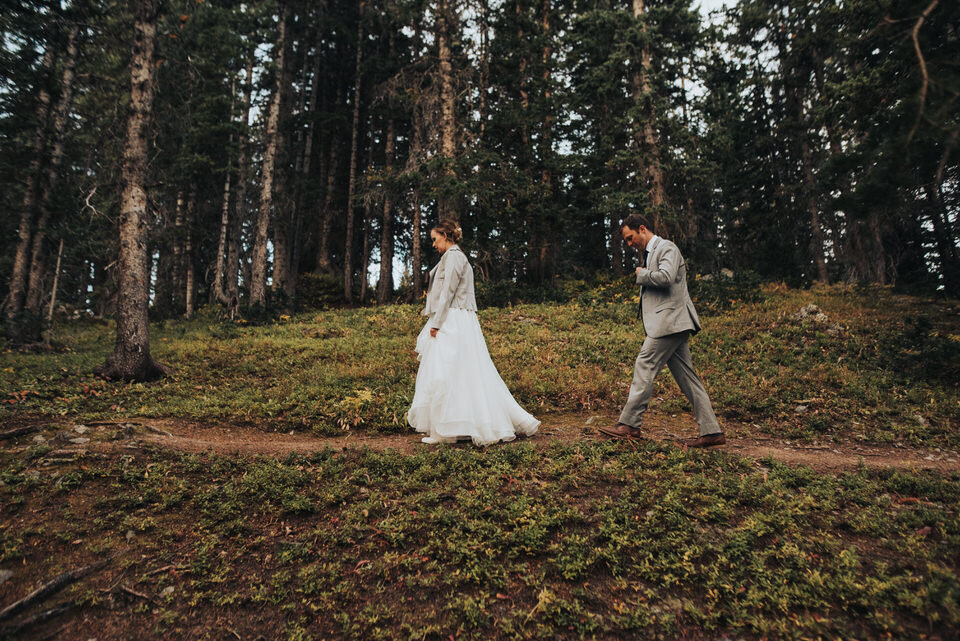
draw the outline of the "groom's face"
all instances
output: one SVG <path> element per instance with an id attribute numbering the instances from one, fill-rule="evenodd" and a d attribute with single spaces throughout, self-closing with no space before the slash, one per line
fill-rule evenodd
<path id="1" fill-rule="evenodd" d="M 645 231 L 645 227 L 642 224 L 638 230 L 631 229 L 630 227 L 624 226 L 621 231 L 623 239 L 627 244 L 629 246 L 641 251 L 645 248 L 646 242 L 646 236 L 643 232 Z"/>

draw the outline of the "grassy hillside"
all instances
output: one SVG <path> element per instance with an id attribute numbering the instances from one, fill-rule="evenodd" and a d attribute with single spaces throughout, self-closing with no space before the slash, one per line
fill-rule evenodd
<path id="1" fill-rule="evenodd" d="M 305 313 L 260 326 L 221 322 L 209 317 L 157 324 L 152 327 L 153 356 L 177 369 L 173 376 L 151 385 L 103 381 L 90 374 L 112 349 L 113 325 L 89 321 L 57 327 L 57 339 L 67 347 L 54 355 L 8 351 L 0 355 L 0 389 L 7 390 L 0 416 L 39 414 L 85 419 L 133 416 L 178 416 L 214 421 L 246 422 L 263 429 L 308 429 L 330 434 L 347 428 L 388 432 L 405 430 L 404 415 L 412 395 L 417 364 L 412 346 L 424 319 L 415 305 Z M 883 289 L 863 291 L 840 287 L 803 291 L 767 287 L 757 303 L 727 302 L 724 310 L 712 313 L 704 303 L 704 330 L 692 342 L 693 357 L 722 421 L 743 433 L 764 432 L 795 438 L 841 437 L 871 441 L 960 445 L 960 304 L 902 296 Z M 480 318 L 495 363 L 520 402 L 539 416 L 558 411 L 616 412 L 624 401 L 643 334 L 633 306 L 616 288 L 601 289 L 575 303 L 527 305 L 481 310 Z M 684 412 L 689 406 L 665 370 L 658 382 L 656 411 Z M 795 315 L 806 305 L 817 304 L 828 319 L 798 319 Z"/>
<path id="2" fill-rule="evenodd" d="M 52 424 L 37 434 L 0 442 L 0 561 L 0 604 L 9 604 L 52 576 L 107 558 L 106 566 L 0 626 L 2 638 L 55 638 L 72 641 L 128 639 L 130 629 L 143 639 L 419 640 L 632 639 L 907 639 L 944 641 L 960 635 L 960 475 L 956 472 L 855 468 L 830 475 L 722 451 L 682 451 L 668 443 L 582 441 L 511 445 L 481 449 L 468 446 L 418 447 L 413 455 L 356 448 L 274 458 L 188 454 L 144 443 L 119 429 L 70 427 L 89 419 L 147 415 L 249 423 L 249 429 L 400 432 L 416 369 L 412 346 L 423 319 L 410 306 L 305 314 L 254 328 L 202 319 L 154 326 L 154 354 L 177 368 L 176 376 L 148 385 L 101 381 L 88 374 L 111 349 L 112 327 L 93 322 L 59 329 L 67 349 L 53 354 L 4 352 L 0 366 L 3 388 L 12 390 L 1 413 L 8 423 L 49 415 Z M 769 288 L 754 303 L 725 302 L 704 318 L 705 331 L 695 338 L 694 357 L 728 429 L 814 439 L 893 441 L 958 446 L 958 304 L 837 288 L 802 292 Z M 600 290 L 574 304 L 524 305 L 480 313 L 494 359 L 519 400 L 549 421 L 554 411 L 617 412 L 643 335 L 622 292 Z M 686 404 L 666 373 L 659 388 L 658 411 L 681 412 Z M 55 603 L 64 607 L 17 633 L 11 627 Z M 828 318 L 797 319 L 798 310 L 817 304 Z"/>

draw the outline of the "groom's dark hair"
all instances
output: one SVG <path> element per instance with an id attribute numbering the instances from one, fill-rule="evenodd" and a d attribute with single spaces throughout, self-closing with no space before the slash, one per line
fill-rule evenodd
<path id="1" fill-rule="evenodd" d="M 639 228 L 642 226 L 654 233 L 656 233 L 652 225 L 646 217 L 640 214 L 633 213 L 627 216 L 622 222 L 620 226 L 621 232 L 624 227 L 627 227 L 635 231 L 639 231 Z"/>

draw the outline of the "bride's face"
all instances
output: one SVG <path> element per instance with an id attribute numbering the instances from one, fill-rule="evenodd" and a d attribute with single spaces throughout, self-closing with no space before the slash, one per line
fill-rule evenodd
<path id="1" fill-rule="evenodd" d="M 438 253 L 442 254 L 453 244 L 443 235 L 434 230 L 433 229 L 430 233 L 433 248 L 438 251 Z"/>

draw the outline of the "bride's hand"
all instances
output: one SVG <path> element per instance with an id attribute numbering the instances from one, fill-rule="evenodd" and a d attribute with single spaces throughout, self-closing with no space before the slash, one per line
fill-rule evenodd
<path id="1" fill-rule="evenodd" d="M 430 333 L 431 337 L 435 338 L 437 337 L 438 329 L 436 328 L 431 328 Z"/>

